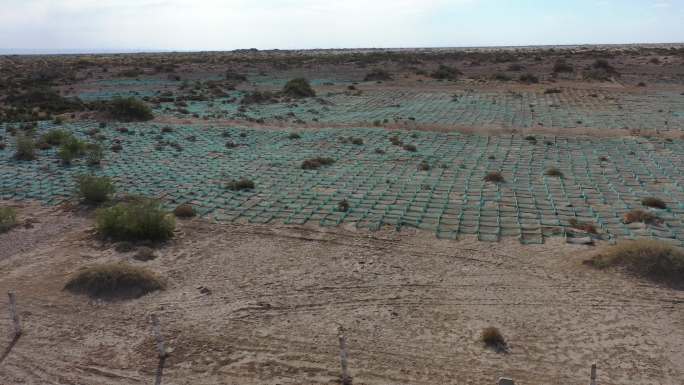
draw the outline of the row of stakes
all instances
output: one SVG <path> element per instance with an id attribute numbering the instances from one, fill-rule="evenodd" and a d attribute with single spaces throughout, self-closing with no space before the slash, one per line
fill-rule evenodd
<path id="1" fill-rule="evenodd" d="M 152 330 L 156 343 L 159 361 L 155 376 L 155 385 L 161 385 L 164 365 L 165 361 L 169 355 L 169 351 L 167 351 L 161 329 L 159 318 L 154 314 L 151 315 Z M 0 364 L 4 361 L 18 341 L 22 334 L 22 330 L 19 317 L 16 308 L 16 296 L 14 292 L 8 292 L 9 302 L 9 310 L 13 325 L 13 337 L 9 345 L 0 358 Z M 339 327 L 338 331 L 340 352 L 341 380 L 341 385 L 352 385 L 352 378 L 349 372 L 347 342 L 344 327 Z M 591 372 L 590 385 L 597 385 L 597 367 L 594 363 L 591 368 Z M 497 385 L 515 385 L 515 382 L 509 378 L 502 377 L 497 381 Z"/>

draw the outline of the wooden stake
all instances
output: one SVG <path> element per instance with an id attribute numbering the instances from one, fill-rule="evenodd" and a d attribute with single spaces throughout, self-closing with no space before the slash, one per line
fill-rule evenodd
<path id="1" fill-rule="evenodd" d="M 344 330 L 341 326 L 339 329 L 340 359 L 341 364 L 342 376 L 341 374 L 342 385 L 351 385 L 352 383 L 351 378 L 348 372 L 348 353 L 347 349 L 346 338 L 344 334 Z"/>
<path id="2" fill-rule="evenodd" d="M 596 364 L 592 364 L 591 371 L 591 385 L 596 385 L 597 383 L 597 368 Z"/>
<path id="3" fill-rule="evenodd" d="M 158 353 L 160 358 L 164 358 L 168 356 L 165 347 L 163 337 L 160 331 L 160 325 L 158 317 L 154 313 L 151 317 L 153 325 L 153 332 L 157 343 L 157 347 Z"/>
<path id="4" fill-rule="evenodd" d="M 14 327 L 14 339 L 20 336 L 22 332 L 19 317 L 16 311 L 16 297 L 14 292 L 8 292 L 9 302 L 9 308 Z"/>

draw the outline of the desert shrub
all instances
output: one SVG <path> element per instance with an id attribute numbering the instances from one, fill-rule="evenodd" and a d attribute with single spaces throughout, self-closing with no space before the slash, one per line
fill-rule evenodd
<path id="1" fill-rule="evenodd" d="M 320 168 L 324 166 L 332 165 L 336 161 L 334 159 L 327 157 L 322 157 L 317 157 L 304 160 L 301 165 L 301 168 L 305 170 L 315 170 Z"/>
<path id="2" fill-rule="evenodd" d="M 537 141 L 536 137 L 532 135 L 528 135 L 527 137 L 526 135 L 524 139 L 530 143 L 531 144 L 536 144 L 537 142 Z"/>
<path id="3" fill-rule="evenodd" d="M 423 171 L 429 171 L 431 168 L 430 164 L 426 161 L 422 161 L 418 166 L 418 170 Z"/>
<path id="4" fill-rule="evenodd" d="M 70 164 L 72 160 L 85 154 L 85 152 L 88 144 L 74 137 L 70 137 L 66 142 L 61 145 L 57 152 L 58 157 L 66 164 Z"/>
<path id="5" fill-rule="evenodd" d="M 44 118 L 41 113 L 54 114 L 58 114 L 80 110 L 83 106 L 80 100 L 63 97 L 53 89 L 47 86 L 41 86 L 37 87 L 30 87 L 27 89 L 19 91 L 13 88 L 7 89 L 7 95 L 3 103 L 12 108 L 4 110 L 4 116 L 0 115 L 0 120 L 5 121 L 19 121 L 40 120 Z"/>
<path id="6" fill-rule="evenodd" d="M 463 73 L 456 68 L 444 65 L 440 65 L 437 70 L 436 70 L 429 75 L 433 78 L 443 80 L 456 80 Z"/>
<path id="7" fill-rule="evenodd" d="M 661 209 L 666 209 L 667 205 L 662 199 L 654 197 L 647 197 L 642 199 L 641 204 L 647 207 L 651 207 Z"/>
<path id="8" fill-rule="evenodd" d="M 354 137 L 350 137 L 350 142 L 355 145 L 362 145 L 364 144 L 364 140 L 362 138 Z"/>
<path id="9" fill-rule="evenodd" d="M 10 207 L 0 207 L 0 234 L 8 231 L 16 225 L 16 212 L 14 208 Z"/>
<path id="10" fill-rule="evenodd" d="M 95 298 L 118 299 L 128 299 L 137 298 L 154 291 L 164 289 L 165 285 L 162 279 L 155 273 L 141 267 L 137 267 L 122 263 L 111 263 L 91 266 L 76 272 L 65 285 L 65 289 L 74 293 L 81 294 L 85 294 Z"/>
<path id="11" fill-rule="evenodd" d="M 649 240 L 638 240 L 636 241 L 625 241 L 609 247 L 585 263 L 598 268 L 607 268 L 613 266 L 622 267 L 632 274 L 650 279 L 679 285 L 684 284 L 684 251 L 661 241 Z"/>
<path id="12" fill-rule="evenodd" d="M 235 191 L 247 190 L 254 189 L 255 187 L 255 183 L 251 180 L 246 178 L 242 178 L 238 180 L 232 180 L 227 183 L 226 186 L 227 189 Z"/>
<path id="13" fill-rule="evenodd" d="M 189 204 L 181 204 L 175 208 L 173 212 L 176 217 L 181 218 L 188 218 L 193 217 L 197 214 L 193 206 Z"/>
<path id="14" fill-rule="evenodd" d="M 575 218 L 573 218 L 568 221 L 570 226 L 571 227 L 582 231 L 586 233 L 592 234 L 596 234 L 598 233 L 597 229 L 595 225 L 591 223 L 585 222 L 580 221 Z"/>
<path id="15" fill-rule="evenodd" d="M 550 88 L 545 90 L 544 94 L 558 94 L 562 93 L 562 90 L 555 88 Z"/>
<path id="16" fill-rule="evenodd" d="M 550 167 L 545 171 L 545 175 L 547 176 L 556 177 L 562 178 L 564 176 L 561 170 L 555 167 Z"/>
<path id="17" fill-rule="evenodd" d="M 245 105 L 256 104 L 263 104 L 274 103 L 278 101 L 276 95 L 271 92 L 267 91 L 252 91 L 254 92 L 249 92 L 245 94 L 241 100 L 241 104 Z"/>
<path id="18" fill-rule="evenodd" d="M 145 103 L 132 97 L 126 98 L 115 98 L 107 103 L 107 110 L 114 119 L 121 121 L 146 121 L 154 118 L 152 111 Z"/>
<path id="19" fill-rule="evenodd" d="M 134 256 L 132 257 L 136 260 L 141 261 L 149 261 L 157 258 L 157 256 L 152 248 L 144 246 L 138 248 Z"/>
<path id="20" fill-rule="evenodd" d="M 563 60 L 557 60 L 554 64 L 553 68 L 553 72 L 557 74 L 558 73 L 570 73 L 574 72 L 574 67 L 570 64 Z"/>
<path id="21" fill-rule="evenodd" d="M 506 340 L 498 329 L 494 327 L 488 327 L 483 329 L 481 333 L 480 338 L 487 348 L 493 349 L 499 352 L 505 352 L 508 348 Z"/>
<path id="22" fill-rule="evenodd" d="M 522 65 L 518 63 L 511 63 L 507 68 L 508 71 L 518 72 L 523 70 L 525 67 Z"/>
<path id="23" fill-rule="evenodd" d="M 300 134 L 296 132 L 293 132 L 288 135 L 288 138 L 293 140 L 297 139 L 301 139 L 301 135 Z"/>
<path id="24" fill-rule="evenodd" d="M 523 83 L 531 84 L 535 84 L 539 82 L 539 81 L 538 77 L 530 73 L 525 73 L 527 74 L 524 74 L 519 77 L 519 81 Z"/>
<path id="25" fill-rule="evenodd" d="M 392 76 L 389 72 L 385 70 L 380 68 L 376 68 L 367 73 L 365 77 L 364 76 L 364 81 L 385 81 L 392 80 Z"/>
<path id="26" fill-rule="evenodd" d="M 73 137 L 69 131 L 62 129 L 52 129 L 46 133 L 41 136 L 41 142 L 44 142 L 52 146 L 58 146 L 66 142 Z"/>
<path id="27" fill-rule="evenodd" d="M 225 77 L 226 80 L 234 82 L 238 82 L 238 83 L 246 81 L 247 79 L 246 75 L 237 72 L 237 71 L 230 69 L 229 68 L 226 72 Z"/>
<path id="28" fill-rule="evenodd" d="M 503 183 L 505 180 L 501 172 L 497 171 L 493 171 L 486 174 L 483 179 L 484 181 L 494 183 Z"/>
<path id="29" fill-rule="evenodd" d="M 291 80 L 286 83 L 283 89 L 284 94 L 290 97 L 298 98 L 313 97 L 317 95 L 307 80 L 303 78 L 297 78 Z"/>
<path id="30" fill-rule="evenodd" d="M 165 240 L 172 237 L 175 226 L 175 222 L 172 216 L 165 212 L 158 201 L 150 199 L 140 198 L 142 199 L 135 199 L 129 202 L 123 202 L 111 207 L 98 210 L 96 217 L 98 231 L 101 235 L 115 239 L 122 240 Z"/>
<path id="31" fill-rule="evenodd" d="M 100 177 L 91 175 L 84 175 L 77 178 L 79 196 L 82 198 L 85 203 L 92 204 L 98 204 L 107 201 L 115 191 L 115 188 L 110 178 L 105 176 Z"/>
<path id="32" fill-rule="evenodd" d="M 411 144 L 407 144 L 403 146 L 403 149 L 410 152 L 417 152 L 417 147 L 415 145 Z"/>
<path id="33" fill-rule="evenodd" d="M 92 166 L 99 165 L 104 157 L 104 152 L 101 146 L 93 143 L 90 143 L 86 145 L 85 151 L 85 155 L 87 163 Z"/>
<path id="34" fill-rule="evenodd" d="M 511 81 L 512 79 L 513 78 L 509 75 L 505 73 L 497 73 L 494 75 L 494 79 L 498 81 Z"/>
<path id="35" fill-rule="evenodd" d="M 350 209 L 350 205 L 348 201 L 346 199 L 339 202 L 338 201 L 338 205 L 337 210 L 340 212 L 346 212 Z"/>
<path id="36" fill-rule="evenodd" d="M 389 138 L 389 139 L 392 145 L 399 146 L 403 146 L 403 141 L 397 136 L 393 136 Z"/>
<path id="37" fill-rule="evenodd" d="M 16 142 L 16 151 L 14 157 L 19 160 L 35 160 L 35 144 L 32 138 L 28 136 L 21 135 L 17 137 Z"/>
<path id="38" fill-rule="evenodd" d="M 601 81 L 606 81 L 610 80 L 615 77 L 619 77 L 619 74 L 615 68 L 606 60 L 602 59 L 598 59 L 588 68 L 582 73 L 585 79 Z"/>
<path id="39" fill-rule="evenodd" d="M 627 224 L 639 222 L 649 224 L 656 223 L 659 221 L 658 217 L 654 214 L 650 212 L 638 209 L 635 209 L 624 214 L 623 219 L 623 223 Z"/>

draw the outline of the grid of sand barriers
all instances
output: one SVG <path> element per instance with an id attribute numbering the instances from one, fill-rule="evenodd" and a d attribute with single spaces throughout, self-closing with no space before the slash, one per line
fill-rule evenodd
<path id="1" fill-rule="evenodd" d="M 289 138 L 290 132 L 227 127 L 176 125 L 168 133 L 161 133 L 162 124 L 143 123 L 135 124 L 111 124 L 98 130 L 107 156 L 100 167 L 87 166 L 81 159 L 70 166 L 60 165 L 54 149 L 40 151 L 37 161 L 14 161 L 14 141 L 4 125 L 0 130 L 8 145 L 0 154 L 0 199 L 36 199 L 53 205 L 74 197 L 76 175 L 89 173 L 112 176 L 120 192 L 158 197 L 170 208 L 181 203 L 193 203 L 203 216 L 220 221 L 276 222 L 290 224 L 315 223 L 325 227 L 347 223 L 374 230 L 382 226 L 418 228 L 434 232 L 438 237 L 456 239 L 462 234 L 476 234 L 480 240 L 496 241 L 503 237 L 518 237 L 522 243 L 542 243 L 545 237 L 569 235 L 571 220 L 594 223 L 603 238 L 655 237 L 684 245 L 684 227 L 681 219 L 684 212 L 684 141 L 640 138 L 603 139 L 538 136 L 536 143 L 519 136 L 487 136 L 359 128 L 301 131 L 299 140 Z M 654 210 L 664 223 L 656 225 L 624 224 L 621 217 L 628 211 L 642 207 L 641 198 L 653 196 L 664 199 L 668 209 Z M 302 160 L 319 156 L 332 158 L 337 162 L 317 170 L 302 170 Z M 226 188 L 226 182 L 246 176 L 256 183 L 255 190 L 233 191 Z M 96 121 L 65 125 L 83 139 L 89 139 L 87 132 L 98 128 Z M 501 170 L 506 183 L 496 184 L 482 181 L 487 172 Z M 392 136 L 417 147 L 413 153 L 389 143 Z M 553 166 L 563 171 L 563 178 L 546 176 L 544 171 Z M 113 141 L 120 141 L 124 149 L 118 153 L 108 150 Z M 56 126 L 42 121 L 36 135 Z M 342 212 L 337 205 L 347 199 L 350 209 Z M 341 138 L 362 138 L 362 146 Z M 116 130 L 123 125 L 129 129 L 126 134 Z"/>

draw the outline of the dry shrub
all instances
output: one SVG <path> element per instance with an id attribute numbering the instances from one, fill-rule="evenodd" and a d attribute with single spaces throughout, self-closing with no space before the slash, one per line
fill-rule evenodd
<path id="1" fill-rule="evenodd" d="M 181 204 L 175 208 L 173 212 L 176 217 L 181 218 L 190 218 L 195 216 L 196 212 L 193 206 L 189 204 Z"/>
<path id="2" fill-rule="evenodd" d="M 568 221 L 570 226 L 575 229 L 577 229 L 590 234 L 596 234 L 598 233 L 597 229 L 595 225 L 591 223 L 585 222 L 580 221 L 575 218 L 573 218 Z"/>
<path id="3" fill-rule="evenodd" d="M 488 173 L 487 173 L 483 179 L 485 182 L 498 183 L 502 183 L 506 181 L 500 171 L 493 171 Z"/>
<path id="4" fill-rule="evenodd" d="M 149 199 L 139 198 L 128 202 L 123 202 L 111 207 L 98 210 L 96 215 L 97 227 L 98 232 L 104 236 L 119 240 L 164 240 L 172 238 L 175 227 L 175 222 L 174 218 L 165 212 L 158 201 Z"/>
<path id="5" fill-rule="evenodd" d="M 505 352 L 508 348 L 506 340 L 498 329 L 494 327 L 488 327 L 483 329 L 480 337 L 482 342 L 484 343 L 486 347 L 496 350 L 498 352 Z"/>
<path id="6" fill-rule="evenodd" d="M 7 232 L 16 225 L 16 212 L 14 208 L 10 207 L 0 207 L 0 233 Z"/>
<path id="7" fill-rule="evenodd" d="M 658 217 L 654 214 L 650 212 L 638 209 L 636 209 L 631 211 L 624 214 L 623 219 L 623 223 L 627 224 L 641 222 L 639 223 L 653 224 L 659 222 Z"/>
<path id="8" fill-rule="evenodd" d="M 226 186 L 227 189 L 235 191 L 247 190 L 254 189 L 255 187 L 255 183 L 251 180 L 246 178 L 242 178 L 238 180 L 233 180 L 227 183 Z"/>
<path id="9" fill-rule="evenodd" d="M 650 279 L 654 281 L 663 282 L 680 286 L 684 283 L 684 251 L 661 241 L 649 240 L 639 240 L 635 241 L 625 241 L 616 245 L 608 247 L 599 254 L 584 263 L 600 269 L 617 266 L 625 269 L 632 274 Z"/>
<path id="10" fill-rule="evenodd" d="M 550 167 L 545 171 L 545 175 L 553 177 L 563 178 L 564 175 L 561 170 L 555 167 Z"/>
<path id="11" fill-rule="evenodd" d="M 332 165 L 336 161 L 334 159 L 326 157 L 317 157 L 315 158 L 307 159 L 302 162 L 301 168 L 305 170 L 315 170 L 320 168 L 324 166 Z"/>
<path id="12" fill-rule="evenodd" d="M 641 203 L 645 206 L 650 207 L 661 209 L 666 209 L 667 205 L 662 199 L 654 197 L 647 197 L 642 199 Z"/>
<path id="13" fill-rule="evenodd" d="M 102 264 L 89 267 L 76 272 L 69 280 L 65 286 L 65 289 L 78 294 L 86 294 L 95 298 L 118 299 L 128 299 L 140 297 L 150 292 L 163 289 L 166 285 L 161 278 L 155 273 L 143 268 L 137 267 L 122 263 L 111 263 L 109 264 Z"/>

